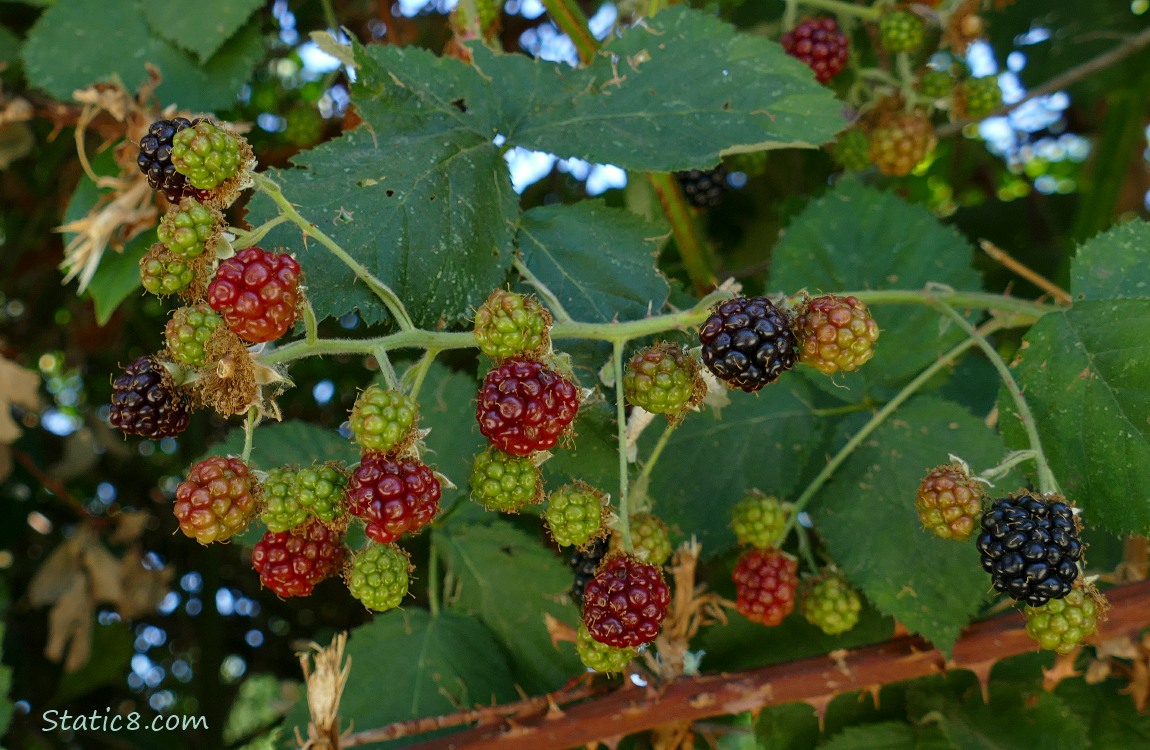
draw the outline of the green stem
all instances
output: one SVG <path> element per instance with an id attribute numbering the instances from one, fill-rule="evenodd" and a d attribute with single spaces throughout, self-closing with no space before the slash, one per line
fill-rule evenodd
<path id="1" fill-rule="evenodd" d="M 678 425 L 682 420 L 668 421 L 656 444 L 653 447 L 648 459 L 643 466 L 637 483 L 645 486 L 649 479 L 655 465 L 661 454 L 669 442 L 669 439 Z"/>
<path id="2" fill-rule="evenodd" d="M 599 47 L 599 43 L 590 32 L 586 16 L 578 4 L 577 0 L 541 0 L 557 27 L 571 39 L 575 46 L 582 64 L 587 65 L 593 60 Z"/>
<path id="3" fill-rule="evenodd" d="M 794 503 L 794 507 L 787 523 L 786 530 L 788 534 L 795 528 L 799 514 L 845 460 L 868 438 L 870 434 L 888 419 L 898 408 L 941 370 L 949 365 L 963 353 L 975 345 L 974 339 L 967 338 L 954 347 L 925 369 L 905 386 L 870 419 L 831 459 L 808 485 Z M 1006 326 L 1000 321 L 992 320 L 983 327 L 984 334 Z"/>
<path id="4" fill-rule="evenodd" d="M 340 27 L 331 0 L 321 0 L 321 5 L 326 25 L 333 33 L 338 31 Z"/>
<path id="5" fill-rule="evenodd" d="M 1021 390 L 1005 362 L 983 334 L 978 331 L 961 315 L 948 305 L 940 303 L 935 306 L 964 331 L 984 353 L 995 368 L 1011 396 L 1016 408 L 1018 417 L 1026 433 L 1030 447 L 1034 454 L 1037 469 L 1039 489 L 1044 494 L 1059 492 L 1059 487 L 1043 451 L 1033 414 Z"/>
<path id="6" fill-rule="evenodd" d="M 299 227 L 302 232 L 318 241 L 351 269 L 387 307 L 401 329 L 410 330 L 416 328 L 402 302 L 393 290 L 373 275 L 338 244 L 314 225 L 305 219 L 287 199 L 279 185 L 263 174 L 257 173 L 252 175 L 255 186 L 275 202 L 282 214 Z"/>
<path id="7" fill-rule="evenodd" d="M 794 527 L 798 538 L 798 543 L 800 554 L 808 568 L 813 574 L 817 574 L 820 568 L 814 555 L 812 546 L 810 540 L 810 530 L 800 523 L 796 523 Z"/>
<path id="8" fill-rule="evenodd" d="M 839 15 L 855 17 L 867 21 L 877 21 L 881 15 L 881 10 L 875 7 L 862 6 L 840 0 L 798 0 L 798 4 L 814 9 L 828 11 Z"/>
<path id="9" fill-rule="evenodd" d="M 437 551 L 434 542 L 430 546 L 427 572 L 428 580 L 428 604 L 431 616 L 434 617 L 438 616 L 440 609 L 440 597 L 439 564 Z"/>
<path id="10" fill-rule="evenodd" d="M 386 336 L 363 339 L 320 339 L 313 343 L 297 341 L 260 354 L 258 359 L 265 365 L 280 364 L 307 357 L 352 354 L 373 354 L 382 348 L 388 351 L 405 348 L 434 349 L 442 350 L 472 348 L 476 346 L 472 332 L 435 332 L 413 329 L 396 332 Z"/>
<path id="11" fill-rule="evenodd" d="M 422 358 L 404 374 L 403 380 L 407 380 L 410 375 L 411 383 L 408 390 L 408 395 L 412 400 L 416 400 L 426 376 L 439 350 L 431 348 L 427 350 Z"/>
<path id="12" fill-rule="evenodd" d="M 385 381 L 390 389 L 399 390 L 399 381 L 395 370 L 391 362 L 386 348 L 381 347 L 374 351 L 373 353 Z"/>
<path id="13" fill-rule="evenodd" d="M 283 214 L 279 214 L 261 225 L 250 230 L 245 230 L 233 227 L 228 228 L 229 232 L 235 235 L 236 239 L 232 244 L 233 248 L 237 249 L 241 249 L 257 245 L 268 233 L 271 229 L 288 220 Z"/>
<path id="14" fill-rule="evenodd" d="M 927 289 L 912 290 L 884 289 L 841 292 L 837 296 L 853 296 L 868 304 L 917 304 L 933 306 L 938 300 L 957 307 L 965 307 L 1005 311 L 1027 316 L 1034 322 L 1043 315 L 1064 309 L 1056 305 L 1040 303 L 993 293 Z"/>
<path id="15" fill-rule="evenodd" d="M 533 274 L 517 253 L 513 261 L 513 266 L 528 284 L 535 288 L 551 310 L 556 322 L 568 322 L 573 320 L 557 297 L 548 286 Z"/>
<path id="16" fill-rule="evenodd" d="M 318 323 L 314 309 L 309 299 L 305 297 L 303 301 L 303 314 L 305 325 L 305 342 L 309 344 L 315 344 L 318 339 Z"/>
<path id="17" fill-rule="evenodd" d="M 244 442 L 241 459 L 246 464 L 249 462 L 254 442 L 254 431 L 258 418 L 258 408 L 252 405 L 247 412 L 244 423 Z"/>
<path id="18" fill-rule="evenodd" d="M 672 231 L 672 235 L 678 247 L 687 273 L 698 291 L 705 292 L 714 288 L 717 283 L 709 246 L 690 209 L 675 176 L 668 173 L 649 173 L 648 178 L 655 191 Z"/>
<path id="19" fill-rule="evenodd" d="M 1030 449 L 1011 452 L 997 465 L 979 473 L 977 477 L 991 481 L 995 481 L 1005 475 L 1016 466 L 1030 460 L 1034 460 L 1036 456 L 1036 452 Z"/>
<path id="20" fill-rule="evenodd" d="M 612 363 L 613 361 L 617 425 L 619 476 L 620 492 L 618 502 L 619 531 L 624 551 L 633 552 L 633 546 L 630 530 L 630 510 L 628 502 L 629 475 L 627 457 L 627 437 L 625 405 L 623 382 L 623 350 L 626 340 L 613 341 Z"/>

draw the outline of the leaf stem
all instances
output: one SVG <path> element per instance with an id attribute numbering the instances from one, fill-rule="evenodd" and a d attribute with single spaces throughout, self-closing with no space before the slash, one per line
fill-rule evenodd
<path id="1" fill-rule="evenodd" d="M 429 556 L 427 572 L 428 580 L 428 605 L 430 613 L 433 618 L 438 616 L 440 611 L 439 570 L 439 557 L 434 542 L 429 547 Z"/>
<path id="2" fill-rule="evenodd" d="M 785 534 L 789 534 L 795 527 L 799 515 L 838 468 L 857 448 L 907 400 L 932 378 L 938 372 L 949 365 L 963 353 L 975 345 L 974 339 L 968 337 L 954 347 L 921 372 L 880 409 L 872 417 L 831 459 L 808 485 L 794 502 L 794 506 L 786 526 Z M 983 335 L 1008 326 L 1004 321 L 993 319 L 982 327 Z"/>
<path id="3" fill-rule="evenodd" d="M 796 523 L 794 527 L 797 535 L 800 554 L 809 570 L 816 575 L 819 571 L 819 566 L 814 555 L 810 539 L 810 530 L 801 523 Z M 797 513 L 793 517 L 797 517 Z"/>
<path id="4" fill-rule="evenodd" d="M 513 266 L 528 284 L 535 288 L 551 310 L 554 318 L 558 322 L 569 322 L 573 319 L 563 306 L 554 292 L 529 269 L 517 253 L 513 260 Z"/>
<path id="5" fill-rule="evenodd" d="M 304 297 L 302 301 L 302 307 L 305 326 L 305 342 L 309 344 L 315 344 L 318 339 L 318 323 L 314 309 L 309 299 Z"/>
<path id="6" fill-rule="evenodd" d="M 373 275 L 337 243 L 313 224 L 306 220 L 287 199 L 279 185 L 264 174 L 254 173 L 252 177 L 256 187 L 267 195 L 278 207 L 282 215 L 298 226 L 304 234 L 317 240 L 353 271 L 386 306 L 402 330 L 413 330 L 415 326 L 401 300 L 391 288 Z"/>
<path id="7" fill-rule="evenodd" d="M 411 382 L 408 392 L 408 396 L 413 400 L 417 400 L 418 395 L 429 369 L 440 350 L 432 348 L 428 348 L 421 359 L 416 364 L 411 366 L 404 374 L 402 379 L 407 380 L 410 376 Z"/>
<path id="8" fill-rule="evenodd" d="M 555 24 L 572 40 L 582 64 L 587 65 L 592 61 L 599 47 L 599 43 L 590 32 L 586 17 L 576 0 L 541 0 Z"/>
<path id="9" fill-rule="evenodd" d="M 920 304 L 933 306 L 938 300 L 954 306 L 1006 311 L 1030 317 L 1030 322 L 1034 322 L 1043 315 L 1063 309 L 1056 305 L 1045 304 L 1003 295 L 984 292 L 973 292 L 942 289 L 926 288 L 914 290 L 886 289 L 878 290 L 864 290 L 835 293 L 839 296 L 853 296 L 868 304 Z"/>
<path id="10" fill-rule="evenodd" d="M 648 178 L 658 198 L 672 231 L 672 235 L 678 247 L 687 273 L 697 290 L 702 293 L 713 289 L 717 284 L 714 272 L 714 265 L 707 242 L 693 216 L 675 176 L 668 173 L 649 173 Z"/>
<path id="11" fill-rule="evenodd" d="M 249 462 L 254 442 L 254 431 L 258 418 L 258 407 L 253 406 L 248 409 L 245 417 L 244 426 L 244 442 L 241 456 L 241 460 L 246 464 Z"/>
<path id="12" fill-rule="evenodd" d="M 624 551 L 633 552 L 633 545 L 630 530 L 630 509 L 628 501 L 629 478 L 628 474 L 626 420 L 623 381 L 623 349 L 626 343 L 626 339 L 613 341 L 612 361 L 613 365 L 616 407 L 619 474 L 620 492 L 618 502 L 619 531 Z"/>
<path id="13" fill-rule="evenodd" d="M 649 479 L 655 465 L 661 454 L 669 442 L 671 436 L 681 421 L 681 420 L 668 421 L 664 429 L 653 448 L 646 462 L 643 464 L 637 484 L 645 486 Z"/>
<path id="14" fill-rule="evenodd" d="M 1045 494 L 1059 492 L 1059 487 L 1043 450 L 1033 414 L 1021 390 L 1004 360 L 989 342 L 984 334 L 975 329 L 967 320 L 949 305 L 940 302 L 935 306 L 964 331 L 985 354 L 998 373 L 1014 402 L 1018 417 L 1026 433 L 1037 468 L 1039 491 Z"/>
<path id="15" fill-rule="evenodd" d="M 798 4 L 814 9 L 828 11 L 836 14 L 858 18 L 867 21 L 877 21 L 881 15 L 881 10 L 875 7 L 861 6 L 839 0 L 798 0 Z"/>
<path id="16" fill-rule="evenodd" d="M 271 229 L 288 220 L 286 216 L 281 213 L 261 225 L 250 230 L 245 230 L 234 227 L 230 227 L 226 230 L 236 236 L 236 240 L 232 242 L 233 248 L 241 249 L 257 245 L 267 234 Z"/>

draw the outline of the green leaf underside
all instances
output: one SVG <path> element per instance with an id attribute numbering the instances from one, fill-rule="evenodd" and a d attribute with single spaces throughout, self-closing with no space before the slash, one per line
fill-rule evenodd
<path id="1" fill-rule="evenodd" d="M 1015 375 L 1033 412 L 1044 451 L 1066 496 L 1083 505 L 1085 523 L 1099 523 L 1115 533 L 1146 533 L 1150 528 L 1150 423 L 1150 390 L 1146 373 L 1150 371 L 1150 343 L 1145 335 L 1150 328 L 1150 300 L 1119 299 L 1077 302 L 1069 311 L 1045 315 L 1026 335 Z M 1012 404 L 1003 399 L 1003 419 L 1015 420 Z"/>
<path id="2" fill-rule="evenodd" d="M 154 33 L 186 50 L 193 52 L 200 62 L 206 62 L 234 34 L 241 28 L 254 11 L 264 5 L 263 0 L 197 0 L 195 12 L 190 12 L 186 5 L 178 3 L 166 3 L 144 2 L 142 9 L 144 18 Z"/>
<path id="3" fill-rule="evenodd" d="M 669 294 L 667 281 L 655 266 L 655 257 L 666 230 L 622 209 L 609 208 L 597 201 L 585 201 L 573 205 L 541 206 L 525 212 L 519 230 L 519 247 L 526 267 L 557 296 L 567 312 L 578 320 L 593 322 L 639 319 L 662 308 Z"/>
<path id="4" fill-rule="evenodd" d="M 842 464 L 812 504 L 811 513 L 817 533 L 826 541 L 832 557 L 849 578 L 881 612 L 891 615 L 947 653 L 990 589 L 990 578 L 982 571 L 974 545 L 939 539 L 922 528 L 913 503 L 918 485 L 929 468 L 949 462 L 948 453 L 963 457 L 976 471 L 998 464 L 1004 453 L 1000 438 L 981 421 L 954 404 L 934 397 L 918 397 L 908 402 L 886 421 Z M 840 444 L 860 427 L 859 419 L 846 420 L 839 432 Z M 1009 488 L 1012 476 L 998 483 Z"/>
<path id="5" fill-rule="evenodd" d="M 583 669 L 573 648 L 554 647 L 543 619 L 544 612 L 570 624 L 578 623 L 578 614 L 568 595 L 573 575 L 562 558 L 544 544 L 541 535 L 531 536 L 490 513 L 495 520 L 488 526 L 453 526 L 433 534 L 434 547 L 448 562 L 458 584 L 458 594 L 451 600 L 451 611 L 478 616 L 500 641 L 511 657 L 520 686 L 532 694 L 554 689 Z"/>
<path id="6" fill-rule="evenodd" d="M 828 292 L 864 289 L 918 289 L 933 281 L 959 289 L 979 289 L 979 277 L 971 267 L 971 247 L 953 228 L 941 225 L 925 207 L 907 204 L 892 194 L 871 188 L 848 178 L 810 205 L 791 222 L 773 252 L 769 291 L 793 294 L 805 288 L 813 295 Z M 857 399 L 874 386 L 890 387 L 915 374 L 956 343 L 963 334 L 955 328 L 939 336 L 924 337 L 924 332 L 937 330 L 938 312 L 915 306 L 874 306 L 871 310 L 881 330 L 874 357 L 851 381 L 865 383 L 865 388 L 851 388 Z"/>
<path id="7" fill-rule="evenodd" d="M 1071 264 L 1071 293 L 1077 299 L 1139 298 L 1150 297 L 1150 224 L 1139 219 L 1113 228 L 1092 238 L 1081 246 Z"/>
<path id="8" fill-rule="evenodd" d="M 141 0 L 104 0 L 95 13 L 89 0 L 62 0 L 45 11 L 29 33 L 22 51 L 26 73 L 31 84 L 64 101 L 71 100 L 73 91 L 97 82 L 118 79 L 132 92 L 147 79 L 146 62 L 156 66 L 164 78 L 156 93 L 161 102 L 192 110 L 206 111 L 230 105 L 264 50 L 258 24 L 247 25 L 222 46 L 205 64 L 201 65 L 187 53 L 152 35 L 144 21 Z"/>
<path id="9" fill-rule="evenodd" d="M 514 674 L 491 632 L 478 620 L 448 612 L 433 616 L 423 609 L 411 607 L 405 610 L 394 610 L 378 616 L 371 622 L 353 630 L 345 651 L 353 666 L 340 706 L 341 726 L 351 722 L 357 728 L 381 727 L 397 721 L 456 712 L 462 708 L 510 701 L 519 697 L 514 688 Z M 305 704 L 301 701 L 286 723 L 300 727 L 306 737 L 307 722 Z"/>
<path id="10" fill-rule="evenodd" d="M 767 386 L 755 396 L 732 391 L 732 401 L 717 417 L 711 409 L 689 416 L 671 437 L 651 477 L 650 494 L 662 519 L 682 533 L 697 535 L 705 550 L 717 551 L 735 544 L 734 534 L 729 527 L 729 510 L 751 487 L 786 498 L 795 490 L 804 466 L 821 443 L 825 423 L 809 412 L 810 392 L 801 381 L 792 379 Z M 647 429 L 639 455 L 648 455 L 660 429 Z"/>

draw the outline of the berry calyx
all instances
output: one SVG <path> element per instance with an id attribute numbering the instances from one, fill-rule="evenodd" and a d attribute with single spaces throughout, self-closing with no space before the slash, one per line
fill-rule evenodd
<path id="1" fill-rule="evenodd" d="M 751 621 L 767 626 L 777 626 L 793 611 L 798 580 L 796 559 L 780 551 L 751 548 L 741 554 L 733 570 L 732 579 L 736 586 L 736 610 Z"/>
<path id="2" fill-rule="evenodd" d="M 1058 495 L 1036 496 L 1024 491 L 1009 497 L 995 500 L 981 517 L 981 532 L 976 541 L 982 567 L 992 575 L 993 588 L 1033 607 L 1041 606 L 1050 600 L 1066 597 L 1079 574 L 1078 563 L 1082 558 L 1083 546 L 1079 539 L 1079 529 L 1072 508 Z"/>
<path id="3" fill-rule="evenodd" d="M 576 636 L 576 650 L 584 666 L 595 671 L 608 674 L 622 672 L 637 655 L 637 649 L 633 647 L 618 648 L 599 642 L 592 637 L 586 624 L 580 623 Z"/>
<path id="4" fill-rule="evenodd" d="M 753 392 L 776 380 L 782 372 L 793 368 L 797 357 L 797 340 L 786 315 L 764 297 L 740 297 L 718 304 L 699 329 L 703 362 L 712 373 L 731 387 Z"/>
<path id="5" fill-rule="evenodd" d="M 181 130 L 192 127 L 193 122 L 182 116 L 168 120 L 158 120 L 150 125 L 147 134 L 140 140 L 137 165 L 141 172 L 146 175 L 149 185 L 155 190 L 163 192 L 170 202 L 177 203 L 186 195 L 194 194 L 197 190 L 187 183 L 186 177 L 178 172 L 172 162 L 171 157 L 174 136 Z"/>
<path id="6" fill-rule="evenodd" d="M 954 89 L 955 112 L 960 117 L 971 119 L 983 119 L 1001 106 L 1003 101 L 1000 87 L 996 76 L 991 75 L 982 77 L 966 79 Z"/>
<path id="7" fill-rule="evenodd" d="M 849 44 L 847 37 L 840 30 L 835 19 L 828 17 L 804 20 L 793 29 L 782 36 L 781 43 L 787 54 L 805 63 L 814 71 L 816 79 L 819 83 L 825 83 L 839 74 L 845 66 L 848 58 Z"/>
<path id="8" fill-rule="evenodd" d="M 664 565 L 670 558 L 673 550 L 667 526 L 660 518 L 648 513 L 640 513 L 630 516 L 630 531 L 634 556 L 643 562 L 658 566 Z M 611 550 L 622 551 L 622 539 L 614 534 L 611 538 Z"/>
<path id="9" fill-rule="evenodd" d="M 786 525 L 791 509 L 790 504 L 782 504 L 777 497 L 765 495 L 756 491 L 751 491 L 732 508 L 732 527 L 740 544 L 766 550 L 780 547 L 784 539 Z"/>
<path id="10" fill-rule="evenodd" d="M 959 463 L 932 468 L 924 477 L 917 490 L 915 504 L 918 515 L 924 526 L 940 538 L 964 541 L 972 536 L 981 518 L 983 503 L 986 497 L 984 484 L 976 480 L 965 466 Z"/>
<path id="11" fill-rule="evenodd" d="M 320 466 L 302 469 L 295 472 L 293 484 L 293 493 L 300 506 L 325 523 L 330 523 L 345 513 L 344 490 L 348 483 L 348 478 L 342 467 L 327 464 Z"/>
<path id="12" fill-rule="evenodd" d="M 521 456 L 554 447 L 575 418 L 579 407 L 579 393 L 571 381 L 536 360 L 510 359 L 488 372 L 478 393 L 476 417 L 481 433 L 497 448 L 503 452 Z"/>
<path id="13" fill-rule="evenodd" d="M 168 351 L 174 361 L 185 366 L 195 368 L 204 366 L 207 360 L 206 347 L 208 341 L 221 323 L 221 318 L 207 305 L 202 303 L 194 306 L 181 307 L 174 311 L 165 328 L 165 336 Z"/>
<path id="14" fill-rule="evenodd" d="M 237 137 L 220 126 L 202 119 L 190 127 L 180 129 L 173 135 L 170 157 L 176 171 L 185 176 L 190 186 L 203 190 L 211 190 L 237 174 L 243 158 L 243 150 Z"/>
<path id="15" fill-rule="evenodd" d="M 831 155 L 836 164 L 849 171 L 863 171 L 871 165 L 870 151 L 871 147 L 869 135 L 860 128 L 855 127 L 841 133 L 831 149 Z"/>
<path id="16" fill-rule="evenodd" d="M 651 642 L 656 638 L 670 602 L 670 591 L 658 566 L 644 563 L 632 555 L 610 553 L 600 564 L 584 591 L 583 620 L 590 634 L 595 640 L 617 648 L 630 648 Z"/>
<path id="17" fill-rule="evenodd" d="M 856 298 L 827 295 L 811 299 L 802 306 L 795 323 L 795 329 L 800 345 L 800 361 L 817 369 L 824 374 L 832 375 L 839 371 L 848 372 L 855 371 L 873 357 L 875 344 L 879 336 L 879 329 L 867 306 Z"/>
<path id="18" fill-rule="evenodd" d="M 886 111 L 879 113 L 870 131 L 870 160 L 884 174 L 903 176 L 910 174 L 928 155 L 936 143 L 933 126 L 924 111 L 917 109 L 911 112 L 895 111 Z"/>
<path id="19" fill-rule="evenodd" d="M 719 205 L 728 189 L 727 177 L 729 173 L 725 165 L 721 164 L 711 170 L 693 170 L 676 172 L 675 176 L 684 195 L 690 204 L 698 208 L 707 208 Z"/>
<path id="20" fill-rule="evenodd" d="M 155 439 L 176 436 L 187 428 L 191 412 L 190 402 L 184 393 L 174 385 L 170 373 L 158 359 L 152 356 L 144 356 L 135 360 L 113 381 L 109 421 L 125 434 Z"/>
<path id="21" fill-rule="evenodd" d="M 490 510 L 514 513 L 526 505 L 540 503 L 543 497 L 543 485 L 542 474 L 531 458 L 511 455 L 489 446 L 485 451 L 475 456 L 469 481 L 473 500 Z"/>
<path id="22" fill-rule="evenodd" d="M 286 531 L 304 523 L 309 517 L 308 511 L 298 501 L 294 490 L 295 472 L 287 467 L 270 470 L 263 484 L 264 507 L 260 518 L 270 531 L 277 532 Z"/>
<path id="23" fill-rule="evenodd" d="M 827 572 L 806 586 L 802 601 L 801 610 L 806 620 L 828 635 L 839 635 L 853 629 L 858 621 L 862 606 L 861 597 L 839 573 Z"/>
<path id="24" fill-rule="evenodd" d="M 568 558 L 568 565 L 574 569 L 574 578 L 571 591 L 571 595 L 576 604 L 582 607 L 584 600 L 584 593 L 586 586 L 592 579 L 598 566 L 607 553 L 609 547 L 608 540 L 602 536 L 594 539 L 586 548 L 574 548 Z"/>
<path id="25" fill-rule="evenodd" d="M 706 386 L 700 375 L 698 363 L 679 345 L 664 342 L 638 350 L 625 365 L 623 375 L 623 390 L 628 402 L 649 412 L 677 417 L 701 400 L 705 393 Z"/>
<path id="26" fill-rule="evenodd" d="M 247 465 L 240 459 L 215 456 L 203 460 L 190 469 L 185 480 L 178 485 L 173 510 L 183 533 L 203 545 L 226 540 L 245 529 L 256 508 L 255 483 Z"/>
<path id="27" fill-rule="evenodd" d="M 377 385 L 371 385 L 359 395 L 351 412 L 349 423 L 355 440 L 364 451 L 395 452 L 409 445 L 414 437 L 419 405 L 409 397 L 395 390 L 381 388 Z"/>
<path id="28" fill-rule="evenodd" d="M 409 554 L 395 544 L 369 544 L 355 554 L 345 578 L 350 593 L 368 609 L 381 612 L 398 607 L 409 592 L 411 567 Z"/>
<path id="29" fill-rule="evenodd" d="M 297 308 L 300 301 L 300 280 L 301 270 L 295 259 L 288 255 L 272 253 L 257 247 L 242 249 L 233 257 L 221 263 L 212 282 L 208 285 L 208 302 L 222 317 L 227 328 L 251 344 L 276 340 L 285 334 L 295 321 Z"/>
<path id="30" fill-rule="evenodd" d="M 925 39 L 925 25 L 923 19 L 912 12 L 901 9 L 895 9 L 884 12 L 879 22 L 880 45 L 888 52 L 892 53 L 911 52 L 917 50 L 923 43 Z"/>
<path id="31" fill-rule="evenodd" d="M 514 357 L 533 359 L 543 355 L 550 347 L 549 330 L 552 323 L 552 317 L 535 298 L 504 290 L 495 290 L 476 311 L 473 330 L 473 334 L 481 351 L 497 362 Z"/>
<path id="32" fill-rule="evenodd" d="M 190 259 L 200 256 L 219 233 L 223 225 L 222 218 L 218 212 L 205 206 L 192 197 L 184 197 L 177 206 L 173 206 L 162 219 L 157 229 L 158 239 L 173 253 L 183 258 Z"/>
<path id="33" fill-rule="evenodd" d="M 1092 584 L 1079 583 L 1064 598 L 1051 600 L 1037 607 L 1024 606 L 1027 633 L 1041 648 L 1063 654 L 1071 653 L 1088 637 L 1096 632 L 1099 620 L 1103 613 L 1105 602 Z"/>
<path id="34" fill-rule="evenodd" d="M 270 589 L 282 598 L 310 596 L 316 584 L 338 573 L 346 555 L 346 550 L 340 533 L 327 527 L 313 518 L 290 531 L 278 532 L 268 531 L 255 546 L 252 553 L 253 568 L 259 573 L 262 585 Z"/>
<path id="35" fill-rule="evenodd" d="M 606 497 L 602 492 L 583 482 L 577 482 L 557 488 L 549 494 L 544 516 L 549 530 L 554 540 L 561 546 L 583 547 L 589 542 L 601 536 L 605 528 L 607 517 Z"/>
<path id="36" fill-rule="evenodd" d="M 416 533 L 431 523 L 439 509 L 441 486 L 433 471 L 420 461 L 413 459 L 401 459 L 375 452 L 365 454 L 359 466 L 353 471 L 347 489 L 349 513 L 367 521 L 366 532 L 368 537 L 382 544 L 393 542 L 405 534 Z"/>

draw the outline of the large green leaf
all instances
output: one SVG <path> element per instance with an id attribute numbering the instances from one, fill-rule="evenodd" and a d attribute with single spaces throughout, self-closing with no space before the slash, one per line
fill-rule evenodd
<path id="1" fill-rule="evenodd" d="M 518 243 L 526 267 L 554 292 L 567 312 L 578 320 L 593 322 L 639 319 L 652 312 L 659 312 L 670 293 L 667 281 L 655 266 L 655 256 L 667 230 L 622 209 L 609 208 L 597 201 L 585 201 L 576 204 L 537 207 L 524 213 L 519 231 Z"/>
<path id="2" fill-rule="evenodd" d="M 1150 224 L 1139 219 L 1116 227 L 1089 240 L 1080 247 L 1071 265 L 1071 291 L 1076 299 L 1141 298 L 1150 297 Z"/>
<path id="3" fill-rule="evenodd" d="M 652 475 L 650 493 L 660 516 L 686 534 L 696 534 L 706 550 L 715 552 L 734 544 L 734 536 L 729 527 L 729 510 L 751 487 L 786 498 L 792 494 L 806 464 L 821 446 L 824 423 L 810 412 L 811 394 L 800 379 L 787 379 L 764 389 L 756 395 L 732 394 L 732 403 L 716 415 L 712 410 L 690 415 L 670 439 Z M 640 455 L 648 455 L 660 429 L 654 424 L 644 435 Z"/>
<path id="4" fill-rule="evenodd" d="M 582 669 L 575 651 L 569 648 L 556 650 L 543 620 L 544 612 L 571 624 L 578 622 L 578 613 L 567 595 L 571 585 L 571 572 L 562 559 L 544 544 L 542 534 L 532 537 L 505 521 L 496 520 L 490 526 L 462 525 L 433 531 L 433 545 L 448 562 L 458 584 L 458 593 L 451 602 L 450 610 L 477 616 L 499 639 L 512 658 L 518 684 L 530 693 L 553 690 Z"/>
<path id="5" fill-rule="evenodd" d="M 815 498 L 811 510 L 816 530 L 825 541 L 834 560 L 875 606 L 948 653 L 960 631 L 978 609 L 989 588 L 989 581 L 979 564 L 975 546 L 942 540 L 922 529 L 914 507 L 915 490 L 928 469 L 949 462 L 949 453 L 962 457 L 977 470 L 998 464 L 1004 453 L 1001 439 L 986 425 L 956 405 L 930 396 L 912 399 L 872 433 L 842 465 Z M 847 420 L 839 433 L 842 443 L 859 428 L 858 420 Z"/>
<path id="6" fill-rule="evenodd" d="M 1051 693 L 1021 689 L 1018 684 L 991 685 L 991 700 L 986 704 L 977 690 L 967 692 L 962 700 L 936 693 L 928 696 L 912 695 L 912 702 L 923 708 L 934 709 L 928 714 L 937 721 L 942 732 L 956 750 L 1031 750 L 1037 746 L 1045 750 L 1082 750 L 1088 747 L 1112 747 L 1108 745 L 1092 745 L 1087 738 L 1086 728 L 1063 701 Z"/>
<path id="7" fill-rule="evenodd" d="M 13 63 L 19 58 L 18 54 L 21 42 L 20 38 L 12 31 L 6 27 L 0 25 L 0 65 L 8 65 Z"/>
<path id="8" fill-rule="evenodd" d="M 193 52 L 201 63 L 212 57 L 228 39 L 240 29 L 255 10 L 265 5 L 263 0 L 197 0 L 195 13 L 189 13 L 187 6 L 177 3 L 144 2 L 143 7 L 144 18 L 155 34 L 174 43 L 180 47 Z"/>
<path id="9" fill-rule="evenodd" d="M 914 728 L 905 723 L 892 721 L 849 727 L 821 745 L 819 750 L 916 750 L 916 733 Z"/>
<path id="10" fill-rule="evenodd" d="M 1064 700 L 1081 719 L 1094 748 L 1150 747 L 1150 715 L 1139 712 L 1130 696 L 1125 693 L 1129 686 L 1114 680 L 1089 685 L 1081 680 L 1065 680 L 1058 685 L 1055 695 Z"/>
<path id="11" fill-rule="evenodd" d="M 971 267 L 971 247 L 954 229 L 941 225 L 924 207 L 907 204 L 892 194 L 870 188 L 848 178 L 822 197 L 812 202 L 788 227 L 773 252 L 769 289 L 790 294 L 805 288 L 813 294 L 851 290 L 895 288 L 919 289 L 931 281 L 962 289 L 979 289 L 979 278 Z M 874 358 L 856 374 L 835 376 L 838 384 L 852 388 L 859 398 L 877 388 L 879 397 L 890 395 L 881 389 L 899 383 L 922 369 L 962 336 L 957 329 L 938 336 L 938 313 L 921 307 L 876 305 L 871 308 L 881 330 Z"/>
<path id="12" fill-rule="evenodd" d="M 423 459 L 447 476 L 465 494 L 473 457 L 487 446 L 487 442 L 479 432 L 474 416 L 476 393 L 479 386 L 472 377 L 449 369 L 437 363 L 430 368 L 419 393 L 420 411 L 419 428 L 431 430 L 426 439 L 427 450 Z"/>
<path id="13" fill-rule="evenodd" d="M 1150 447 L 1150 392 L 1147 375 L 1150 370 L 1150 345 L 1145 332 L 1150 329 L 1150 299 L 1080 301 L 1065 312 L 1046 314 L 1026 335 L 1015 374 L 1033 412 L 1043 449 L 1065 494 L 1084 508 L 1086 523 L 1100 522 L 1115 533 L 1145 533 L 1150 530 Z M 1013 403 L 1004 395 L 1002 402 L 1004 424 L 1014 426 Z M 1017 427 L 1008 432 L 1021 447 L 1026 447 Z"/>
<path id="14" fill-rule="evenodd" d="M 27 36 L 22 52 L 29 83 L 64 101 L 70 100 L 73 91 L 97 82 L 119 78 L 130 92 L 135 90 L 148 76 L 144 63 L 150 63 L 160 70 L 164 80 L 155 93 L 161 102 L 193 110 L 210 110 L 231 105 L 263 51 L 262 37 L 257 25 L 248 25 L 230 39 L 212 58 L 202 65 L 188 54 L 152 35 L 143 19 L 141 0 L 103 0 L 95 13 L 89 0 L 61 0 L 43 13 Z"/>
<path id="15" fill-rule="evenodd" d="M 276 423 L 268 423 L 257 427 L 254 434 L 251 464 L 257 468 L 264 470 L 291 464 L 309 466 L 313 463 L 334 460 L 350 464 L 359 463 L 359 449 L 335 430 L 325 429 L 300 420 Z M 239 455 L 243 449 L 244 435 L 243 427 L 235 427 L 224 440 L 215 444 L 206 451 L 203 457 L 217 455 Z"/>

